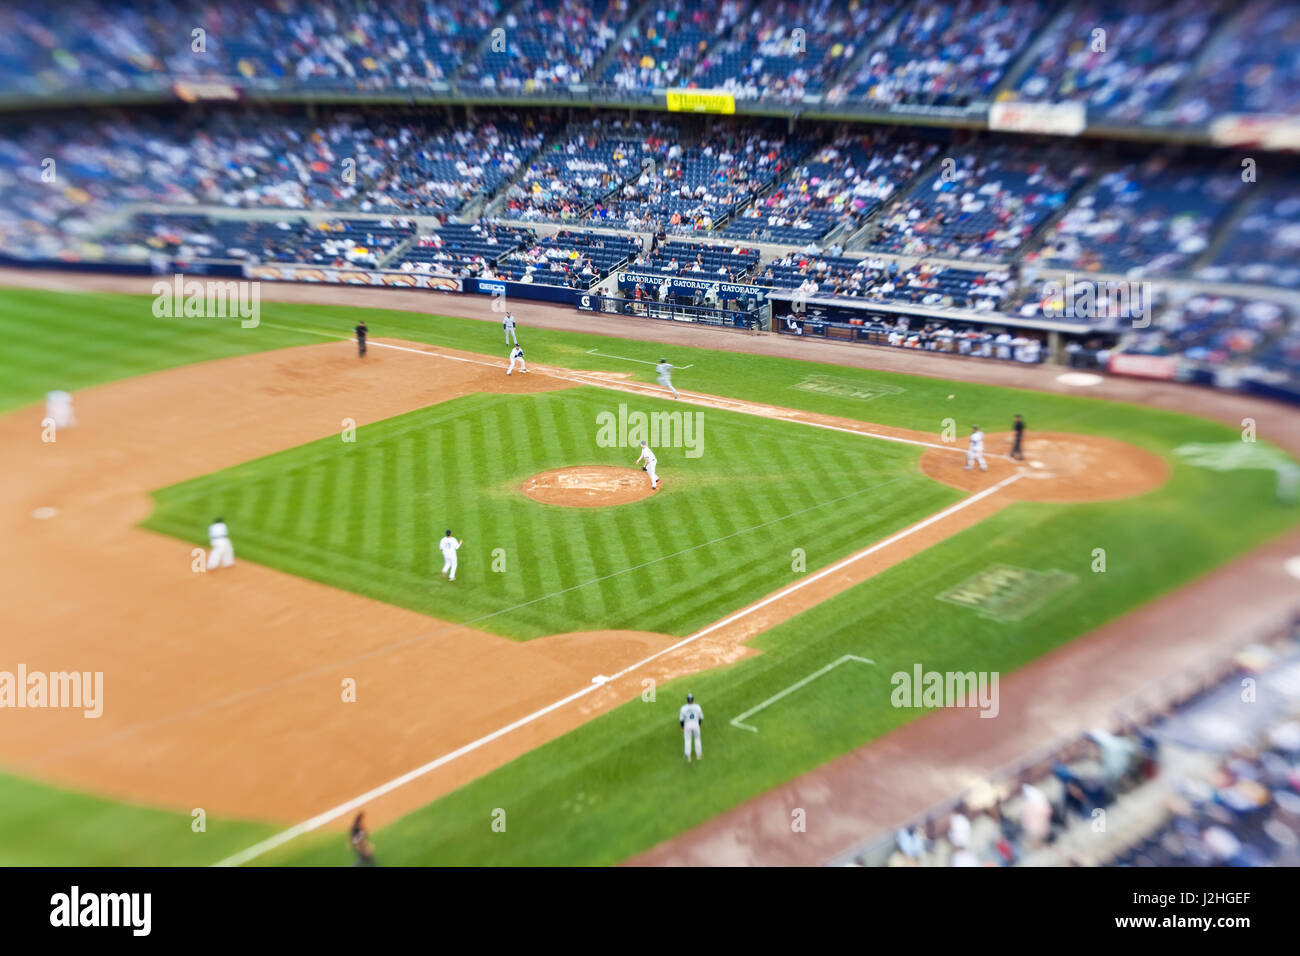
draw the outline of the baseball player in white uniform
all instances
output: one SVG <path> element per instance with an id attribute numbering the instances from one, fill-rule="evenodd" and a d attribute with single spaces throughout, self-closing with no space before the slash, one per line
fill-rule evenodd
<path id="1" fill-rule="evenodd" d="M 662 358 L 656 367 L 659 384 L 663 386 L 671 391 L 675 399 L 679 397 L 678 393 L 671 381 L 670 376 L 673 367 L 667 360 Z"/>
<path id="2" fill-rule="evenodd" d="M 57 430 L 77 425 L 73 407 L 73 397 L 69 392 L 62 390 L 54 390 L 46 394 L 46 417 L 52 421 Z"/>
<path id="3" fill-rule="evenodd" d="M 518 344 L 515 319 L 511 313 L 507 312 L 504 317 L 503 324 L 506 344 L 510 344 L 512 337 L 516 345 Z"/>
<path id="4" fill-rule="evenodd" d="M 528 372 L 524 359 L 524 354 L 522 349 L 517 342 L 509 354 L 510 364 L 507 374 L 509 376 L 513 371 L 517 362 L 521 366 L 521 370 L 524 374 Z"/>
<path id="5" fill-rule="evenodd" d="M 967 461 L 964 470 L 970 470 L 977 462 L 981 471 L 987 471 L 987 465 L 983 454 L 984 436 L 978 425 L 973 425 L 967 453 Z"/>
<path id="6" fill-rule="evenodd" d="M 449 575 L 449 580 L 454 582 L 458 563 L 458 551 L 464 542 L 454 538 L 450 529 L 447 529 L 445 537 L 440 541 L 439 546 L 444 558 L 444 563 L 441 574 Z"/>
<path id="7" fill-rule="evenodd" d="M 644 461 L 643 471 L 646 471 L 651 480 L 652 486 L 652 490 L 656 490 L 659 479 L 656 472 L 657 462 L 657 458 L 647 444 L 643 439 L 640 443 L 641 447 L 641 453 L 636 462 L 637 465 Z"/>
<path id="8" fill-rule="evenodd" d="M 702 759 L 702 748 L 700 730 L 703 717 L 701 708 L 694 701 L 693 694 L 688 693 L 686 698 L 687 703 L 680 708 L 679 715 L 679 722 L 683 731 L 685 748 L 685 757 L 687 761 L 691 761 L 691 745 L 693 739 L 696 760 Z"/>
<path id="9" fill-rule="evenodd" d="M 221 517 L 217 517 L 209 527 L 208 532 L 210 547 L 206 568 L 210 570 L 220 567 L 230 567 L 234 565 L 234 557 L 233 546 L 230 540 L 228 528 Z"/>

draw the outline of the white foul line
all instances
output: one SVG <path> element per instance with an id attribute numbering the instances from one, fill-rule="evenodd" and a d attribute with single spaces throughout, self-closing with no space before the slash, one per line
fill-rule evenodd
<path id="1" fill-rule="evenodd" d="M 845 655 L 799 681 L 756 706 L 732 719 L 730 723 L 735 727 L 757 733 L 757 728 L 743 723 L 743 719 L 749 717 L 842 664 L 851 660 L 874 665 L 874 660 L 852 655 Z"/>
<path id="2" fill-rule="evenodd" d="M 782 590 L 618 671 L 604 682 L 591 684 L 571 694 L 356 797 L 218 862 L 215 866 L 234 866 L 241 865 L 320 827 L 449 763 L 598 690 L 610 681 L 617 680 L 665 655 L 684 647 L 872 554 L 980 501 L 1003 489 L 1023 476 L 1018 472 L 881 541 L 787 587 Z"/>
<path id="3" fill-rule="evenodd" d="M 591 349 L 585 354 L 597 355 L 601 357 L 615 358 L 620 360 L 650 365 L 657 365 L 658 363 L 652 361 L 642 360 L 614 355 L 600 352 L 596 349 Z M 693 364 L 681 366 L 674 366 L 674 369 L 688 369 L 694 367 Z"/>
<path id="4" fill-rule="evenodd" d="M 766 419 L 793 423 L 888 441 L 951 452 L 961 453 L 965 450 L 954 444 L 943 444 L 806 420 L 801 418 L 781 415 L 766 415 L 754 410 L 754 404 L 736 400 L 692 397 L 689 392 L 680 392 L 681 399 L 690 403 L 761 417 Z M 538 368 L 534 373 L 590 386 L 631 393 L 638 389 L 657 390 L 646 383 L 632 382 L 610 382 L 605 380 L 585 378 L 581 372 L 568 369 L 565 375 L 555 370 Z M 493 361 L 450 355 L 426 349 L 421 349 L 370 340 L 370 346 L 502 369 L 504 364 Z M 342 341 L 356 341 L 351 337 L 275 324 L 268 322 L 261 322 L 270 327 L 333 338 Z M 680 366 L 687 369 L 694 366 Z M 644 360 L 626 359 L 639 362 Z"/>

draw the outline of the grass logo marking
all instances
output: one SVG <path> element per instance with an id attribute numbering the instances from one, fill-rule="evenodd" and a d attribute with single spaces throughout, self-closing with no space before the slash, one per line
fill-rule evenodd
<path id="1" fill-rule="evenodd" d="M 938 600 L 975 610 L 984 618 L 1002 621 L 1017 621 L 1040 609 L 1076 582 L 1075 575 L 1055 569 L 1040 571 L 1003 564 L 994 564 L 974 574 L 956 586 L 936 596 Z"/>
<path id="2" fill-rule="evenodd" d="M 902 394 L 906 389 L 881 383 L 864 383 L 823 375 L 812 375 L 792 387 L 799 390 L 866 401 L 885 395 Z"/>
<path id="3" fill-rule="evenodd" d="M 1298 466 L 1282 450 L 1257 443 L 1232 441 L 1219 443 L 1189 443 L 1175 448 L 1173 454 L 1181 460 L 1193 465 L 1217 471 L 1255 469 L 1288 471 Z"/>

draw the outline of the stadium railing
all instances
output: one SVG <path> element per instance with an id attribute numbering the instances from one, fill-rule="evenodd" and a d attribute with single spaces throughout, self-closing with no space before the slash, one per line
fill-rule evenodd
<path id="1" fill-rule="evenodd" d="M 579 311 L 606 314 L 668 320 L 750 331 L 761 331 L 764 325 L 764 320 L 761 310 L 746 311 L 739 309 L 714 308 L 647 299 L 631 299 L 592 292 L 578 295 L 577 306 Z"/>

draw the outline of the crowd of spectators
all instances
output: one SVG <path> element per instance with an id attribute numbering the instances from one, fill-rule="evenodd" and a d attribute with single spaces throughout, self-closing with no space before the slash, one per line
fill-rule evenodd
<path id="1" fill-rule="evenodd" d="M 532 239 L 531 233 L 487 219 L 481 219 L 472 223 L 445 222 L 435 230 L 421 231 L 410 244 L 390 261 L 389 268 L 420 274 L 468 277 L 492 276 L 495 266 L 507 255 Z"/>
<path id="2" fill-rule="evenodd" d="M 640 240 L 611 234 L 562 230 L 544 238 L 534 238 L 503 257 L 493 271 L 496 277 L 529 283 L 563 286 L 578 289 L 587 289 L 627 262 L 639 250 Z"/>
<path id="3" fill-rule="evenodd" d="M 717 130 L 697 144 L 685 148 L 679 141 L 661 141 L 653 144 L 653 161 L 594 206 L 587 215 L 590 220 L 635 230 L 662 230 L 677 235 L 709 231 L 756 197 L 763 189 L 786 172 L 804 147 L 760 127 L 752 131 L 735 128 Z"/>
<path id="4" fill-rule="evenodd" d="M 725 237 L 757 241 L 804 244 L 808 240 L 820 239 L 839 225 L 856 226 L 890 200 L 939 151 L 936 144 L 887 132 L 850 131 L 841 134 L 802 163 L 770 191 L 745 208 L 723 231 Z"/>
<path id="5" fill-rule="evenodd" d="M 1003 259 L 1015 253 L 1046 219 L 1066 204 L 1073 191 L 1086 179 L 1090 168 L 1084 155 L 1046 149 L 1001 148 L 967 149 L 943 159 L 935 172 L 873 221 L 866 245 L 874 251 L 921 256 L 938 256 L 954 258 Z"/>
<path id="6" fill-rule="evenodd" d="M 840 0 L 777 0 L 754 5 L 747 15 L 701 59 L 688 85 L 726 91 L 743 100 L 765 99 L 791 103 L 821 92 L 854 60 L 864 40 L 870 42 L 898 6 L 889 0 L 865 0 L 847 5 Z"/>
<path id="7" fill-rule="evenodd" d="M 530 221 L 574 221 L 584 218 L 593 204 L 627 182 L 650 174 L 665 152 L 680 155 L 680 147 L 669 143 L 672 132 L 660 123 L 626 123 L 616 120 L 608 123 L 597 121 L 581 131 L 559 138 L 528 163 L 521 177 L 508 188 L 504 197 L 504 211 L 508 218 Z"/>
<path id="8" fill-rule="evenodd" d="M 924 0 L 909 7 L 895 25 L 886 31 L 849 78 L 834 89 L 830 100 L 864 99 L 878 103 L 963 106 L 974 100 L 988 100 L 1004 74 L 1050 11 L 1044 0 L 956 0 L 942 3 Z"/>
<path id="9" fill-rule="evenodd" d="M 1196 269 L 1195 277 L 1208 281 L 1246 283 L 1300 290 L 1300 178 L 1287 176 L 1273 181 L 1253 184 L 1243 190 L 1248 196 L 1238 217 L 1232 221 L 1207 263 Z"/>
<path id="10" fill-rule="evenodd" d="M 1183 164 L 1158 154 L 1145 162 L 1130 164 L 1102 175 L 1096 184 L 1079 195 L 1066 213 L 1048 230 L 1039 259 L 1045 265 L 1089 272 L 1119 273 L 1146 276 L 1166 276 L 1185 272 L 1193 261 L 1206 250 L 1215 229 L 1244 185 L 1239 172 L 1216 172 L 1203 164 Z"/>
<path id="11" fill-rule="evenodd" d="M 666 0 L 648 7 L 618 43 L 602 75 L 603 82 L 621 90 L 640 91 L 684 85 L 696 63 L 713 43 L 731 29 L 746 9 L 742 0 L 701 0 L 695 3 L 684 0 Z"/>
<path id="12" fill-rule="evenodd" d="M 896 107 L 959 106 L 1004 97 L 1043 102 L 1082 101 L 1094 117 L 1114 122 L 1172 121 L 1205 124 L 1226 112 L 1300 114 L 1300 65 L 1295 54 L 1299 28 L 1289 0 L 1072 0 L 1063 9 L 1045 0 L 854 0 L 707 0 L 699 4 L 669 0 L 643 5 L 626 0 L 465 0 L 230 0 L 217 6 L 201 0 L 128 0 L 108 5 L 82 0 L 57 4 L 12 0 L 0 9 L 0 90 L 20 96 L 111 94 L 135 90 L 166 91 L 176 80 L 255 85 L 263 89 L 326 88 L 345 91 L 421 91 L 437 84 L 525 95 L 583 82 L 646 95 L 658 87 L 726 89 L 741 99 L 793 103 L 810 96 Z"/>
<path id="13" fill-rule="evenodd" d="M 1247 4 L 1213 42 L 1187 94 L 1179 100 L 1175 110 L 1176 119 L 1183 123 L 1207 123 L 1223 114 L 1300 114 L 1300 25 L 1292 0 L 1259 0 Z"/>
<path id="14" fill-rule="evenodd" d="M 1015 86 L 1016 99 L 1037 102 L 1083 102 L 1092 117 L 1114 122 L 1138 122 L 1157 109 L 1166 106 L 1168 97 L 1189 77 L 1197 55 L 1210 41 L 1213 29 L 1221 23 L 1228 0 L 1079 0 L 1051 25 L 1034 47 L 1027 66 Z"/>
<path id="15" fill-rule="evenodd" d="M 361 89 L 406 89 L 449 79 L 478 45 L 502 12 L 500 0 L 469 0 L 458 4 L 434 0 L 276 0 L 275 4 L 253 0 L 230 0 L 217 6 L 196 0 L 140 0 L 111 4 L 77 0 L 55 6 L 27 0 L 15 0 L 0 9 L 0 88 L 35 95 L 73 91 L 111 92 L 168 85 L 174 80 L 234 80 L 288 87 L 326 84 Z"/>
<path id="16" fill-rule="evenodd" d="M 377 208 L 394 207 L 410 212 L 456 214 L 471 197 L 489 196 L 516 173 L 525 161 L 537 153 L 545 138 L 545 122 L 524 124 L 513 121 L 500 125 L 488 122 L 465 127 L 431 130 L 403 127 L 398 137 L 398 149 L 393 165 L 375 171 L 371 195 Z"/>
<path id="17" fill-rule="evenodd" d="M 484 89 L 508 92 L 540 92 L 556 86 L 577 83 L 592 69 L 623 26 L 633 5 L 627 0 L 524 0 L 519 5 L 509 7 L 495 34 L 465 66 L 462 76 L 465 83 Z"/>
<path id="18" fill-rule="evenodd" d="M 977 784 L 958 802 L 898 830 L 892 838 L 856 852 L 848 865 L 907 866 L 1115 865 L 1120 866 L 1267 866 L 1300 864 L 1300 718 L 1290 689 L 1300 674 L 1300 630 L 1299 626 L 1269 642 L 1242 649 L 1228 665 L 1139 719 L 1118 719 L 1113 729 L 1097 729 L 1071 741 L 1013 774 Z M 1269 705 L 1254 708 L 1250 719 L 1241 719 L 1241 681 L 1246 676 L 1269 689 Z"/>
<path id="19" fill-rule="evenodd" d="M 521 123 L 511 116 L 465 129 L 430 127 L 419 121 L 378 120 L 345 112 L 327 114 L 315 122 L 268 112 L 220 113 L 178 120 L 98 114 L 91 118 L 72 116 L 54 122 L 15 124 L 0 132 L 0 240 L 22 257 L 52 257 L 91 237 L 103 222 L 128 203 L 152 203 L 178 207 L 205 203 L 235 208 L 340 209 L 371 213 L 456 214 L 471 199 L 493 191 L 538 149 L 544 137 L 544 118 Z"/>
<path id="20" fill-rule="evenodd" d="M 1135 331 L 1125 347 L 1125 351 L 1140 354 L 1177 356 L 1191 362 L 1233 369 L 1244 375 L 1279 372 L 1294 382 L 1300 383 L 1300 313 L 1280 302 L 1268 299 L 1202 293 L 1193 295 L 1163 311 L 1150 328 Z"/>
<path id="21" fill-rule="evenodd" d="M 935 308 L 956 308 L 984 312 L 1001 312 L 1003 303 L 1015 290 L 1016 284 L 1010 269 L 1000 268 L 986 271 L 959 269 L 922 261 L 906 266 L 879 256 L 852 257 L 791 252 L 765 263 L 756 274 L 757 281 L 766 286 L 795 290 L 809 297 L 835 297 L 907 303 Z"/>
<path id="22" fill-rule="evenodd" d="M 638 252 L 628 266 L 629 270 L 690 278 L 711 279 L 716 281 L 736 283 L 746 281 L 760 259 L 760 251 L 740 245 L 734 246 L 685 241 L 671 241 L 660 244 L 656 238 L 648 251 Z"/>

